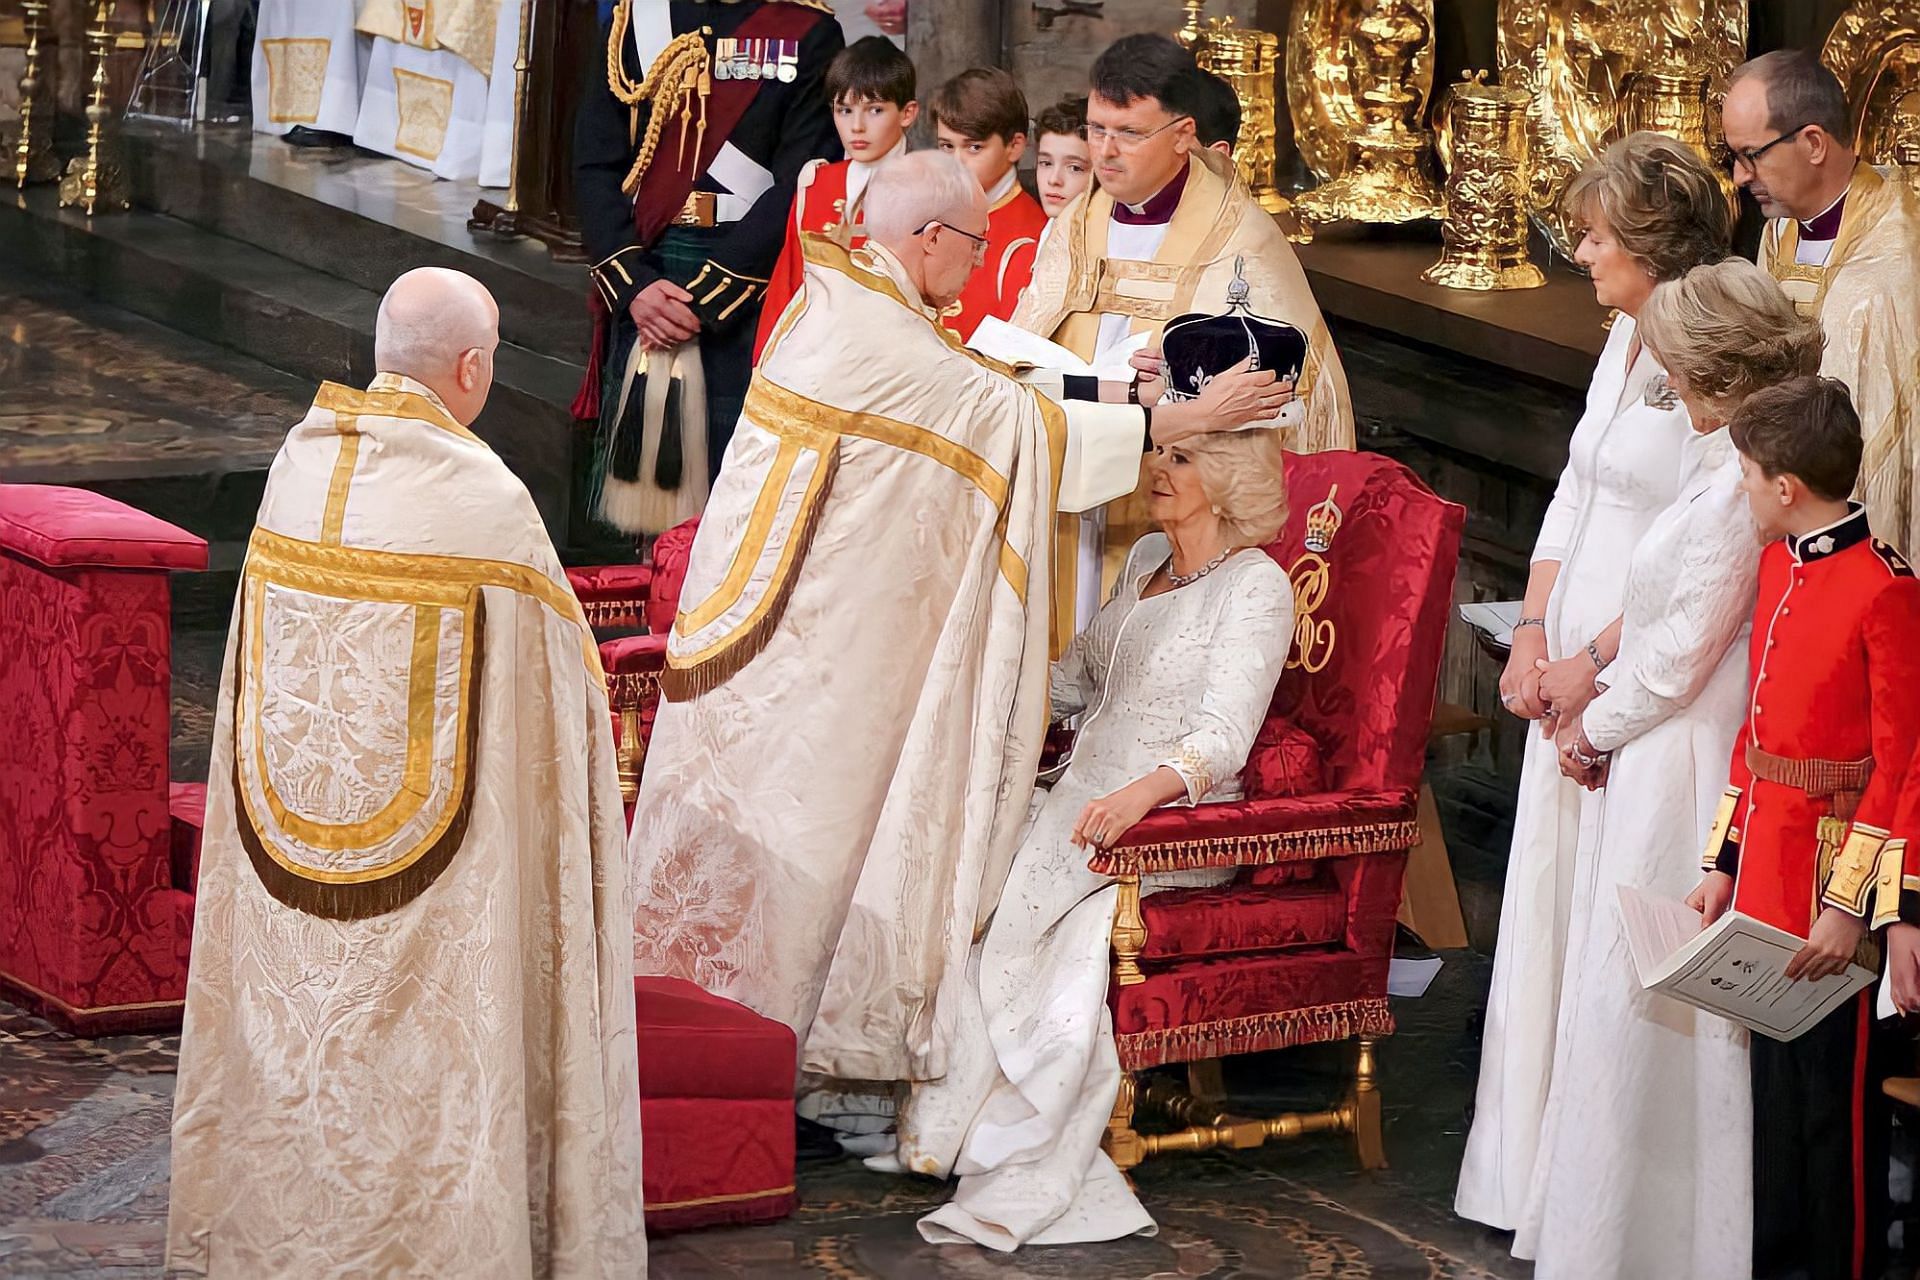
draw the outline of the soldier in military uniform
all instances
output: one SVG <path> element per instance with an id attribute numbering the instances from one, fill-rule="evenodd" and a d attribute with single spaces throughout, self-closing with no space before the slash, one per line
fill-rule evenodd
<path id="1" fill-rule="evenodd" d="M 844 43 L 841 30 L 823 0 L 619 0 L 612 12 L 604 64 L 595 63 L 576 125 L 574 166 L 585 245 L 591 260 L 595 337 L 588 375 L 575 406 L 576 416 L 598 424 L 599 516 L 629 533 L 657 532 L 699 512 L 744 399 L 761 301 L 780 247 L 797 176 L 807 160 L 841 154 L 823 82 L 827 64 Z"/>
<path id="2" fill-rule="evenodd" d="M 1748 715 L 1735 742 L 1730 778 L 1706 852 L 1706 878 L 1690 900 L 1710 922 L 1730 907 L 1808 940 L 1784 972 L 1814 980 L 1844 970 L 1871 929 L 1913 922 L 1920 895 L 1902 892 L 1912 868 L 1906 843 L 1888 839 L 1920 724 L 1920 583 L 1899 553 L 1871 536 L 1866 508 L 1850 501 L 1863 456 L 1860 423 L 1844 383 L 1801 377 L 1756 393 L 1741 406 L 1730 427 L 1742 456 L 1742 487 L 1763 536 L 1774 538 L 1763 553 L 1752 629 Z M 1870 990 L 1789 1043 L 1755 1035 L 1751 1043 L 1754 1177 L 1754 1275 L 1796 1274 L 1824 1280 L 1877 1275 L 1886 1237 L 1889 1120 L 1879 1088 Z"/>

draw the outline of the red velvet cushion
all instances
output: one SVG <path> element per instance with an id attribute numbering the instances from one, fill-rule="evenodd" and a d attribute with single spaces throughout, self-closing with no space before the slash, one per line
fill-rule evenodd
<path id="1" fill-rule="evenodd" d="M 1323 878 L 1302 883 L 1271 885 L 1239 884 L 1215 888 L 1168 890 L 1149 895 L 1142 899 L 1142 913 L 1148 937 L 1141 953 L 1142 960 L 1174 958 L 1187 959 L 1319 946 L 1342 941 L 1346 929 L 1347 901 L 1337 884 Z"/>
<path id="2" fill-rule="evenodd" d="M 650 566 L 637 564 L 615 564 L 567 569 L 566 573 L 570 586 L 581 603 L 591 625 L 598 627 L 639 627 L 644 625 L 643 610 L 650 591 L 653 572 Z"/>
<path id="3" fill-rule="evenodd" d="M 200 571 L 207 567 L 206 541 L 161 519 L 94 492 L 64 486 L 0 484 L 0 546 L 50 567 L 92 566 Z"/>
<path id="4" fill-rule="evenodd" d="M 643 1150 L 642 1172 L 647 1231 L 652 1234 L 713 1226 L 769 1222 L 788 1216 L 797 1206 L 795 1183 L 795 1125 L 791 1099 L 666 1098 L 642 1098 L 641 1115 Z M 643 1036 L 641 1055 L 649 1051 Z"/>
<path id="5" fill-rule="evenodd" d="M 1310 734 L 1281 717 L 1270 716 L 1257 735 L 1241 777 L 1245 795 L 1253 800 L 1310 794 L 1325 790 L 1323 762 L 1318 744 Z"/>
<path id="6" fill-rule="evenodd" d="M 646 610 L 646 623 L 650 631 L 663 635 L 670 630 L 677 611 L 693 542 L 699 521 L 696 517 L 665 531 L 656 539 L 652 552 L 654 579 Z"/>
<path id="7" fill-rule="evenodd" d="M 791 1103 L 794 1093 L 797 1050 L 793 1030 L 733 1002 L 707 993 L 689 981 L 669 977 L 643 976 L 634 978 L 641 1091 L 644 1098 L 781 1099 Z"/>

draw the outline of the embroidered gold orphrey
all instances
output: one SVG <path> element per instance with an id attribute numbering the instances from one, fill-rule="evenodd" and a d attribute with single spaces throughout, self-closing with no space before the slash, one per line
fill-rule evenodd
<path id="1" fill-rule="evenodd" d="M 276 901 L 328 919 L 357 919 L 392 911 L 413 899 L 445 870 L 464 839 L 471 809 L 477 697 L 483 662 L 484 607 L 478 582 L 441 583 L 384 572 L 355 572 L 354 561 L 369 555 L 400 562 L 414 557 L 324 547 L 260 532 L 254 539 L 241 585 L 233 781 L 240 838 L 263 885 Z"/>

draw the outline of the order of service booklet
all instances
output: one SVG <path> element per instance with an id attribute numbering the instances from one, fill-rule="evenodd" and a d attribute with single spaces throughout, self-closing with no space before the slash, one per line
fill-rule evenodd
<path id="1" fill-rule="evenodd" d="M 1681 902 L 1657 897 L 1623 884 L 1618 887 L 1619 903 L 1630 952 L 1642 987 L 1726 1018 L 1779 1042 L 1795 1039 L 1876 979 L 1876 973 L 1855 961 L 1840 973 L 1820 980 L 1788 980 L 1784 975 L 1785 966 L 1805 946 L 1804 938 L 1731 910 L 1708 928 L 1701 929 L 1701 914 Z"/>

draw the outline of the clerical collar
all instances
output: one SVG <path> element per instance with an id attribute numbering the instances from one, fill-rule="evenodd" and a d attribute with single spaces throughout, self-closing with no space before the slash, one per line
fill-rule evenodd
<path id="1" fill-rule="evenodd" d="M 1115 202 L 1112 209 L 1112 220 L 1125 225 L 1160 225 L 1170 222 L 1178 205 L 1188 177 L 1188 166 L 1183 166 L 1175 176 L 1158 192 L 1141 204 L 1131 205 Z"/>
<path id="2" fill-rule="evenodd" d="M 1871 534 L 1866 508 L 1860 502 L 1849 502 L 1849 514 L 1828 525 L 1787 539 L 1789 549 L 1796 561 L 1806 563 L 1829 556 L 1869 539 Z"/>
<path id="3" fill-rule="evenodd" d="M 1837 238 L 1844 214 L 1844 208 L 1850 185 L 1835 201 L 1813 219 L 1800 221 L 1799 235 L 1802 241 L 1829 241 Z"/>

